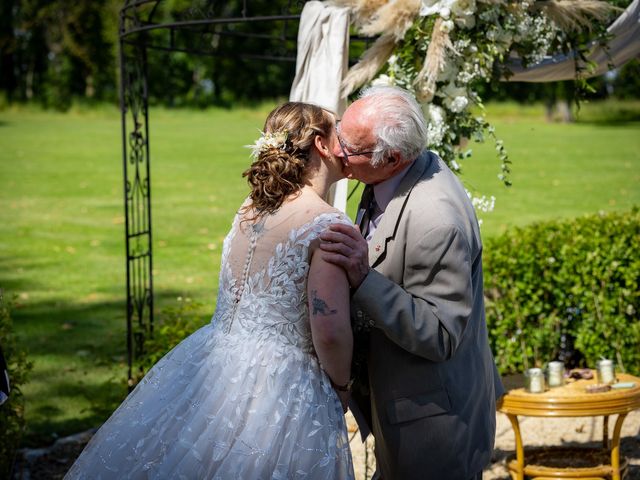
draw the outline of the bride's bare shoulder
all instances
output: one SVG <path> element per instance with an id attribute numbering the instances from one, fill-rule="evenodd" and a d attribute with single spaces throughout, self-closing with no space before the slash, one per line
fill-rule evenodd
<path id="1" fill-rule="evenodd" d="M 324 214 L 342 214 L 341 211 L 320 199 L 309 202 L 301 202 L 298 206 L 298 212 L 300 212 L 302 217 L 308 221 L 318 217 Z"/>

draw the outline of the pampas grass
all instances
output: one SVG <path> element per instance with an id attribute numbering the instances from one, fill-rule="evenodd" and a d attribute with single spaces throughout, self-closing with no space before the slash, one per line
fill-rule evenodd
<path id="1" fill-rule="evenodd" d="M 363 22 L 361 33 L 367 36 L 372 36 L 384 33 L 393 36 L 396 41 L 400 41 L 404 38 L 406 31 L 410 28 L 419 12 L 421 5 L 421 0 L 396 0 L 382 6 L 375 13 L 368 23 Z"/>
<path id="2" fill-rule="evenodd" d="M 363 55 L 358 63 L 350 69 L 341 86 L 341 93 L 346 96 L 373 79 L 378 72 L 393 53 L 395 47 L 404 37 L 419 14 L 422 0 L 331 0 L 332 4 L 349 8 L 354 22 L 360 34 L 368 36 L 381 35 Z M 572 31 L 582 28 L 590 29 L 592 20 L 604 20 L 610 12 L 619 9 L 601 0 L 538 0 L 530 8 L 532 12 L 544 13 L 563 30 Z M 447 61 L 447 49 L 454 50 L 449 35 L 442 27 L 443 19 L 439 16 L 435 22 L 423 66 L 414 83 L 419 101 L 430 101 L 436 93 L 436 82 Z M 489 4 L 504 4 L 507 0 L 478 0 L 478 2 Z"/>
<path id="3" fill-rule="evenodd" d="M 583 27 L 591 31 L 592 18 L 600 21 L 606 19 L 610 12 L 620 9 L 616 7 L 600 0 L 542 0 L 534 3 L 532 8 L 535 12 L 544 9 L 547 16 L 553 20 L 561 29 L 568 31 L 573 31 Z"/>
<path id="4" fill-rule="evenodd" d="M 392 54 L 397 42 L 403 39 L 407 31 L 412 25 L 420 10 L 421 0 L 397 0 L 393 1 L 373 0 L 333 0 L 333 4 L 351 7 L 356 24 L 360 25 L 359 32 L 364 35 L 371 36 L 382 34 L 363 55 L 357 64 L 350 69 L 341 86 L 342 95 L 346 96 L 373 79 L 376 74 L 384 65 Z"/>
<path id="5" fill-rule="evenodd" d="M 389 3 L 390 0 L 331 0 L 328 3 L 338 6 L 348 7 L 351 10 L 355 24 L 359 27 L 371 21 L 377 11 Z"/>
<path id="6" fill-rule="evenodd" d="M 446 63 L 447 57 L 446 52 L 447 48 L 453 50 L 453 46 L 450 39 L 448 32 L 443 29 L 443 19 L 439 16 L 435 21 L 430 42 L 427 51 L 423 66 L 416 78 L 414 82 L 418 99 L 423 102 L 427 102 L 431 100 L 435 94 L 436 88 L 436 81 L 439 74 L 443 69 Z"/>
<path id="7" fill-rule="evenodd" d="M 374 43 L 363 55 L 360 61 L 349 70 L 341 85 L 341 96 L 346 97 L 358 88 L 373 79 L 376 74 L 388 60 L 394 50 L 396 42 L 392 35 L 384 34 L 377 39 Z"/>

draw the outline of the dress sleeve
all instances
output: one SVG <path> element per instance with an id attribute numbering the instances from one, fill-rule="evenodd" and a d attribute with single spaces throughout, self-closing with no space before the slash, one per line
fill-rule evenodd
<path id="1" fill-rule="evenodd" d="M 320 234 L 328 229 L 331 224 L 338 223 L 342 223 L 347 225 L 354 226 L 353 222 L 342 212 L 337 211 L 335 212 L 328 212 L 317 215 L 314 219 L 305 225 L 298 231 L 298 235 L 307 246 L 312 242 L 318 238 Z"/>

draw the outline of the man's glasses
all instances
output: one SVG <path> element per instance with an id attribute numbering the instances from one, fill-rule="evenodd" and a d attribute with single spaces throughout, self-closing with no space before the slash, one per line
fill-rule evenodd
<path id="1" fill-rule="evenodd" d="M 368 151 L 352 153 L 347 153 L 347 150 L 340 136 L 337 124 L 335 128 L 336 134 L 336 136 L 342 152 L 344 158 L 352 157 L 353 156 L 368 155 L 376 153 L 376 151 Z"/>

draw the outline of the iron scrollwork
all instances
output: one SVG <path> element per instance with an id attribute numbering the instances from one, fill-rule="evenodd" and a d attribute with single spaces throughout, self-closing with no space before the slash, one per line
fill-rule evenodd
<path id="1" fill-rule="evenodd" d="M 133 370 L 136 359 L 143 353 L 144 341 L 153 331 L 152 235 L 151 226 L 151 192 L 148 129 L 148 105 L 145 46 L 142 37 L 139 42 L 121 42 L 120 60 L 121 64 L 121 111 L 122 119 L 125 217 L 127 289 L 127 330 L 128 378 L 130 387 L 134 385 Z M 126 16 L 123 12 L 121 29 L 141 23 L 138 16 Z"/>

